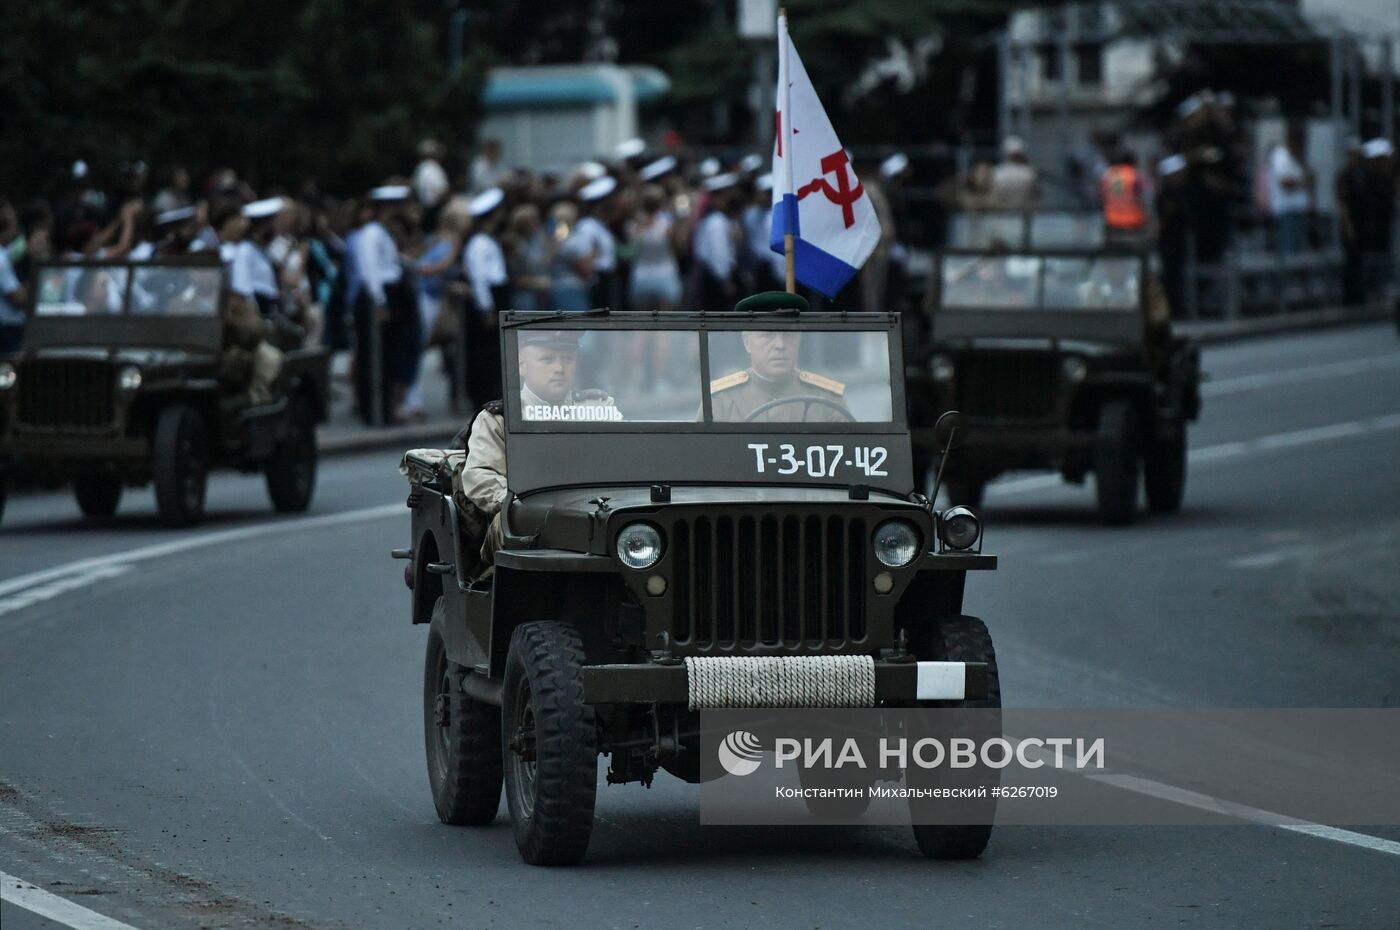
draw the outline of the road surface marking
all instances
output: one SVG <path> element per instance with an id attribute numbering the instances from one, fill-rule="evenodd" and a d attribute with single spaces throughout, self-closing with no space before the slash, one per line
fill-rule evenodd
<path id="1" fill-rule="evenodd" d="M 76 930 L 137 930 L 130 925 L 107 917 L 4 872 L 0 872 L 0 900 L 20 907 L 47 919 Z"/>
<path id="2" fill-rule="evenodd" d="M 1299 546 L 1298 545 L 1260 552 L 1252 555 L 1235 558 L 1227 563 L 1229 567 L 1250 569 L 1259 568 L 1271 568 L 1301 558 L 1314 550 L 1314 546 Z"/>
<path id="3" fill-rule="evenodd" d="M 1317 838 L 1393 855 L 1400 856 L 1400 842 L 1343 829 L 1304 821 L 1136 776 L 1115 774 L 1086 774 L 1085 777 L 1125 790 L 1154 797 L 1171 802 Z"/>
<path id="4" fill-rule="evenodd" d="M 1201 393 L 1203 397 L 1225 396 L 1282 385 L 1301 383 L 1329 378 L 1400 369 L 1400 355 L 1394 354 L 1361 359 L 1353 359 L 1315 365 L 1281 371 L 1260 373 L 1216 381 L 1207 381 L 1201 385 Z"/>
<path id="5" fill-rule="evenodd" d="M 0 598 L 35 586 L 68 579 L 75 574 L 99 571 L 119 566 L 124 570 L 139 562 L 185 553 L 194 549 L 305 530 L 368 521 L 405 513 L 405 504 L 397 503 L 320 516 L 290 519 L 258 524 L 201 535 L 189 536 L 108 555 L 88 558 L 0 581 Z"/>
<path id="6" fill-rule="evenodd" d="M 1191 464 L 1196 465 L 1238 458 L 1261 452 L 1271 452 L 1400 429 L 1400 413 L 1334 424 L 1220 444 L 1191 450 L 1188 457 Z M 1059 475 L 1036 475 L 1027 477 L 998 482 L 988 485 L 985 492 L 990 496 L 1004 496 L 1062 486 L 1064 482 Z"/>
<path id="7" fill-rule="evenodd" d="M 50 599 L 68 591 L 84 587 L 93 582 L 126 574 L 132 567 L 128 564 L 115 564 L 95 568 L 85 571 L 75 571 L 69 576 L 33 587 L 29 587 L 7 597 L 0 598 L 0 616 Z"/>

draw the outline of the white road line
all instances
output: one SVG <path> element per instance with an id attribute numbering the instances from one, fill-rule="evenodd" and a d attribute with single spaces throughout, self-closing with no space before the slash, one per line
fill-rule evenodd
<path id="1" fill-rule="evenodd" d="M 1216 381 L 1208 381 L 1201 385 L 1202 397 L 1226 396 L 1288 384 L 1304 383 L 1309 381 L 1381 371 L 1400 369 L 1400 355 L 1387 355 L 1369 358 L 1346 360 L 1281 371 L 1267 372 Z"/>
<path id="2" fill-rule="evenodd" d="M 83 587 L 93 582 L 122 575 L 132 570 L 130 564 L 104 566 L 87 571 L 75 572 L 70 576 L 34 587 L 30 587 L 8 597 L 0 598 L 0 616 L 48 600 L 65 592 Z"/>
<path id="3" fill-rule="evenodd" d="M 320 516 L 282 520 L 189 537 L 185 537 L 117 553 L 84 559 L 0 581 L 0 597 L 78 574 L 104 570 L 116 566 L 128 567 L 139 562 L 183 553 L 195 549 L 299 531 L 368 521 L 406 513 L 405 504 L 397 503 Z"/>
<path id="4" fill-rule="evenodd" d="M 1192 466 L 1238 458 L 1257 453 L 1277 451 L 1400 429 L 1400 413 L 1322 426 L 1221 444 L 1190 450 L 1188 458 Z M 992 483 L 985 489 L 988 496 L 1011 495 L 1062 486 L 1063 480 L 1057 475 L 1038 475 Z"/>
<path id="5" fill-rule="evenodd" d="M 131 925 L 112 919 L 6 873 L 0 871 L 0 900 L 27 910 L 47 919 L 76 930 L 137 930 Z"/>
<path id="6" fill-rule="evenodd" d="M 1089 778 L 1122 789 L 1202 810 L 1327 840 L 1400 857 L 1400 843 L 1363 833 L 1303 821 L 1260 809 L 1213 797 L 1137 776 L 1113 774 L 1085 774 Z"/>

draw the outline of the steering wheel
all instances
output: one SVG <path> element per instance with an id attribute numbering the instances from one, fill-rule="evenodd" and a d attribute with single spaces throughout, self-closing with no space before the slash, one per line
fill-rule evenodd
<path id="1" fill-rule="evenodd" d="M 799 422 L 807 422 L 807 415 L 813 405 L 826 407 L 838 412 L 845 422 L 856 422 L 854 417 L 845 406 L 828 398 L 817 395 L 795 395 L 787 397 L 776 398 L 760 405 L 752 411 L 744 418 L 744 422 L 753 422 L 762 414 L 782 405 L 801 403 L 805 404 L 802 418 Z"/>

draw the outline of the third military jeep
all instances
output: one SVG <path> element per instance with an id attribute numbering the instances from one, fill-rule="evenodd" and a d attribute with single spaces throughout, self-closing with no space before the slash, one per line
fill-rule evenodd
<path id="1" fill-rule="evenodd" d="M 412 622 L 428 625 L 423 704 L 428 776 L 438 814 L 448 824 L 488 824 L 496 817 L 503 783 L 520 853 L 531 864 L 572 863 L 582 858 L 592 830 L 598 756 L 607 756 L 607 783 L 650 782 L 660 769 L 691 783 L 702 779 L 698 715 L 707 708 L 756 706 L 999 707 L 999 686 L 992 642 L 982 621 L 962 614 L 965 575 L 995 568 L 995 557 L 981 552 L 980 524 L 965 507 L 937 511 L 915 489 L 904 402 L 899 317 L 890 313 L 800 313 L 796 311 L 640 314 L 509 313 L 502 320 L 509 491 L 501 515 L 504 543 L 488 573 L 476 566 L 480 538 L 470 533 L 450 484 L 464 453 L 418 449 L 405 456 L 412 512 L 406 571 Z M 965 858 L 981 854 L 991 830 L 991 810 L 982 824 L 915 826 L 919 848 L 930 857 Z M 805 690 L 759 698 L 740 686 L 748 670 L 782 656 Z M 535 358 L 520 360 L 528 346 L 570 357 L 522 401 Z M 727 391 L 758 376 L 772 379 L 768 399 L 722 404 Z M 848 666 L 869 691 L 843 692 L 829 669 Z M 642 352 L 665 357 L 664 375 L 649 383 L 640 373 Z"/>
<path id="2" fill-rule="evenodd" d="M 154 483 L 159 518 L 168 525 L 188 525 L 203 517 L 207 473 L 217 466 L 264 472 L 270 499 L 278 511 L 301 511 L 309 505 L 314 490 L 317 459 L 315 426 L 326 418 L 328 354 L 324 348 L 286 348 L 269 398 L 249 398 L 251 353 L 231 345 L 226 271 L 213 254 L 143 261 L 76 260 L 41 265 L 36 273 L 33 306 L 25 331 L 23 352 L 0 360 L 0 512 L 7 477 L 38 486 L 72 485 L 81 511 L 92 519 L 112 516 L 126 486 Z"/>
<path id="3" fill-rule="evenodd" d="M 930 286 L 931 340 L 911 361 L 907 378 L 919 468 L 935 467 L 939 450 L 930 430 L 937 415 L 954 406 L 967 418 L 967 444 L 945 469 L 946 484 L 957 501 L 977 505 L 988 481 L 1007 471 L 1051 469 L 1075 484 L 1094 474 L 1099 513 L 1106 522 L 1122 524 L 1133 520 L 1143 484 L 1151 512 L 1175 512 L 1181 505 L 1186 475 L 1188 422 L 1197 418 L 1200 407 L 1199 347 L 1172 332 L 1168 308 L 1143 253 L 1127 250 L 1063 250 L 1026 252 L 951 250 L 937 256 Z"/>

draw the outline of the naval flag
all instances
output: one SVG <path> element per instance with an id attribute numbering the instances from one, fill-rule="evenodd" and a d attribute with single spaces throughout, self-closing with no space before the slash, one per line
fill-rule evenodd
<path id="1" fill-rule="evenodd" d="M 778 48 L 777 129 L 773 163 L 772 223 L 769 246 L 776 252 L 785 252 L 785 236 L 792 235 L 796 280 L 830 297 L 835 295 L 860 268 L 880 241 L 881 229 L 876 213 L 826 115 L 788 33 L 786 15 L 778 15 Z"/>

